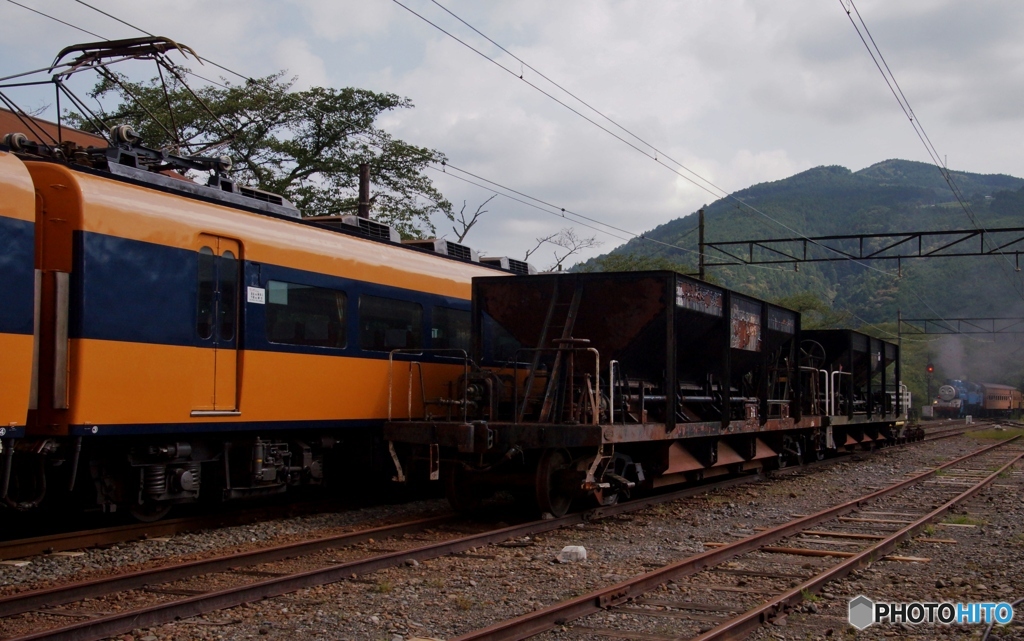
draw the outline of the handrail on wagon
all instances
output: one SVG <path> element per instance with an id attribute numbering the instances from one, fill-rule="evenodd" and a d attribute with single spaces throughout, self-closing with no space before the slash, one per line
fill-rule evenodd
<path id="1" fill-rule="evenodd" d="M 567 347 L 561 346 L 548 348 L 520 348 L 515 352 L 514 359 L 515 363 L 514 370 L 514 407 L 519 408 L 518 396 L 519 382 L 518 372 L 520 361 L 519 357 L 520 353 L 537 353 L 552 352 L 556 353 L 567 352 L 589 352 L 594 354 L 595 360 L 595 383 L 593 392 L 590 399 L 593 410 L 591 424 L 600 425 L 599 406 L 599 399 L 595 396 L 600 394 L 600 353 L 595 347 Z M 524 407 L 530 390 L 524 390 Z M 515 423 L 519 423 L 519 414 L 517 411 L 513 419 Z M 552 384 L 549 377 L 548 385 Z"/>
<path id="2" fill-rule="evenodd" d="M 431 349 L 413 348 L 400 348 L 389 351 L 388 384 L 388 422 L 393 421 L 394 355 L 399 354 L 408 354 L 419 355 L 424 354 L 449 355 L 461 358 L 463 362 L 462 417 L 463 422 L 467 420 L 468 403 L 468 389 L 470 361 L 466 350 L 457 348 L 435 348 Z M 425 409 L 426 403 L 425 388 L 422 370 L 422 362 L 410 359 L 409 365 L 408 398 L 407 402 L 408 420 L 412 420 L 413 386 L 413 368 L 415 367 L 419 374 L 421 401 Z"/>

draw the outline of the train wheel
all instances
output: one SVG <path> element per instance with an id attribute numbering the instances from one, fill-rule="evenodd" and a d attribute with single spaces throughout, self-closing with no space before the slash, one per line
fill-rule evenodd
<path id="1" fill-rule="evenodd" d="M 157 521 L 165 517 L 171 509 L 171 504 L 147 501 L 140 504 L 134 505 L 129 508 L 130 513 L 137 521 L 148 523 Z"/>
<path id="2" fill-rule="evenodd" d="M 561 450 L 548 449 L 543 453 L 537 467 L 535 485 L 535 492 L 537 504 L 542 513 L 549 513 L 556 517 L 560 517 L 567 513 L 572 501 L 572 493 L 567 489 L 565 479 L 570 463 L 567 455 Z"/>

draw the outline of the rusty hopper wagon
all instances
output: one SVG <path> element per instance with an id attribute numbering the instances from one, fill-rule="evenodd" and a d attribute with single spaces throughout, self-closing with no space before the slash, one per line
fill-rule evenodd
<path id="1" fill-rule="evenodd" d="M 416 393 L 416 360 L 393 363 L 391 380 L 409 394 L 389 397 L 396 414 L 417 418 L 388 421 L 385 431 L 399 478 L 444 480 L 449 499 L 456 508 L 470 508 L 498 488 L 534 500 L 541 511 L 562 515 L 576 499 L 607 505 L 637 489 L 649 489 L 718 475 L 795 464 L 807 457 L 822 458 L 831 450 L 916 438 L 905 427 L 896 345 L 849 330 L 801 331 L 799 313 L 671 272 L 551 274 L 513 278 L 473 278 L 472 345 L 460 376 L 450 381 L 447 394 L 436 398 Z"/>

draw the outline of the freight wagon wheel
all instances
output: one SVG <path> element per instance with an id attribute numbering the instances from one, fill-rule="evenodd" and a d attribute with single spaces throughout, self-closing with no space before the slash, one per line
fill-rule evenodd
<path id="1" fill-rule="evenodd" d="M 132 505 L 129 509 L 130 514 L 138 521 L 148 523 L 157 521 L 165 517 L 169 512 L 172 506 L 168 503 L 163 503 L 146 501 L 141 504 Z"/>
<path id="2" fill-rule="evenodd" d="M 572 472 L 569 468 L 570 460 L 562 450 L 548 449 L 542 455 L 536 470 L 535 492 L 537 504 L 542 513 L 549 513 L 556 517 L 562 517 L 568 510 L 572 501 L 572 493 L 567 486 L 566 472 Z"/>

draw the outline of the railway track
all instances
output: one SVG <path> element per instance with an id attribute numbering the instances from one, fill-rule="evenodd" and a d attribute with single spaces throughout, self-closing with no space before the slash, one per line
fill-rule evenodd
<path id="1" fill-rule="evenodd" d="M 244 525 L 274 519 L 287 518 L 337 508 L 337 502 L 318 501 L 306 504 L 297 504 L 267 507 L 239 511 L 226 514 L 204 515 L 167 519 L 151 523 L 133 523 L 94 529 L 60 532 L 31 537 L 0 541 L 0 560 L 10 560 L 51 553 L 122 544 L 127 542 L 162 537 L 214 528 Z M 980 422 L 973 425 L 940 426 L 925 433 L 924 441 L 954 437 L 971 430 L 985 429 L 990 423 Z"/>
<path id="2" fill-rule="evenodd" d="M 99 528 L 53 532 L 37 536 L 23 537 L 0 541 L 0 560 L 7 560 L 66 551 L 107 546 L 216 528 L 246 525 L 274 519 L 289 518 L 345 508 L 336 500 L 318 500 L 312 501 L 237 510 L 219 514 L 205 514 L 168 519 L 147 523 L 136 522 Z"/>
<path id="3" fill-rule="evenodd" d="M 460 636 L 451 641 L 507 641 L 526 639 L 559 626 L 593 637 L 642 639 L 656 641 L 741 639 L 758 626 L 779 617 L 828 583 L 891 553 L 898 544 L 915 536 L 954 507 L 977 494 L 1024 457 L 1024 448 L 1005 446 L 1019 443 L 1019 436 L 978 450 L 865 495 L 810 515 L 794 515 L 794 520 L 727 544 L 707 544 L 711 549 L 632 578 Z M 719 587 L 731 592 L 731 604 L 665 600 L 648 595 L 670 581 L 678 583 L 688 580 L 713 591 L 717 577 Z M 773 554 L 836 559 L 840 562 L 814 574 L 735 569 L 736 565 L 755 567 Z M 651 618 L 672 618 L 691 631 L 671 636 L 614 627 L 616 613 Z M 900 503 L 908 490 L 925 488 L 929 498 L 942 497 L 934 509 L 921 513 L 922 496 Z M 957 468 L 982 456 L 999 465 L 988 473 Z M 734 588 L 720 583 L 721 575 L 740 574 L 756 585 L 750 588 Z M 926 483 L 942 471 L 945 477 L 971 479 L 968 487 Z M 875 523 L 882 533 L 851 532 L 841 525 Z M 737 607 L 735 602 L 765 592 L 773 596 L 752 605 Z M 799 543 L 800 547 L 779 545 L 785 541 Z M 789 583 L 786 588 L 778 589 L 779 580 Z M 851 541 L 861 546 L 850 552 Z M 857 512 L 864 518 L 845 516 Z"/>
<path id="4" fill-rule="evenodd" d="M 0 599 L 0 618 L 28 612 L 59 617 L 75 616 L 75 607 L 56 610 L 53 606 L 81 603 L 88 598 L 88 610 L 82 610 L 81 621 L 39 632 L 10 637 L 7 641 L 98 639 L 292 592 L 297 590 L 354 578 L 386 568 L 463 552 L 475 548 L 582 523 L 597 517 L 617 515 L 696 495 L 712 489 L 739 485 L 763 478 L 759 475 L 748 475 L 557 518 L 530 522 L 441 540 L 423 545 L 343 562 L 329 562 L 313 569 L 291 572 L 245 569 L 252 567 L 372 540 L 377 541 L 415 532 L 424 532 L 455 523 L 457 517 L 449 516 L 403 523 L 346 535 L 261 550 L 248 554 L 208 559 L 183 566 L 174 566 L 16 594 Z M 152 594 L 185 597 L 117 612 L 96 611 L 102 597 L 140 589 Z M 215 584 L 209 577 L 214 573 L 257 580 L 217 590 L 206 591 L 176 586 L 175 582 L 202 577 L 204 583 Z"/>
<path id="5" fill-rule="evenodd" d="M 537 521 L 462 536 L 453 535 L 427 544 L 356 559 L 319 558 L 309 562 L 308 558 L 362 543 L 430 532 L 433 537 L 442 529 L 461 525 L 454 515 L 427 518 L 222 557 L 209 558 L 184 564 L 145 570 L 46 589 L 20 593 L 0 599 L 0 618 L 31 612 L 51 618 L 77 617 L 76 612 L 85 620 L 14 639 L 97 639 L 291 592 L 301 589 L 352 578 L 390 567 L 417 562 L 601 518 L 642 509 L 716 489 L 762 480 L 762 475 L 749 475 L 549 520 Z M 305 570 L 297 571 L 271 565 L 288 560 L 304 559 Z M 118 612 L 125 602 L 153 599 L 157 594 L 159 602 Z M 953 429 L 927 434 L 926 441 L 958 435 L 964 431 Z M 839 457 L 790 469 L 798 471 L 846 460 Z M 118 594 L 118 606 L 107 611 L 99 600 Z M 199 576 L 206 586 L 233 583 L 221 589 L 197 588 L 194 581 Z M 125 598 L 124 594 L 145 593 L 144 599 Z M 80 602 L 90 600 L 89 609 L 83 609 Z"/>

